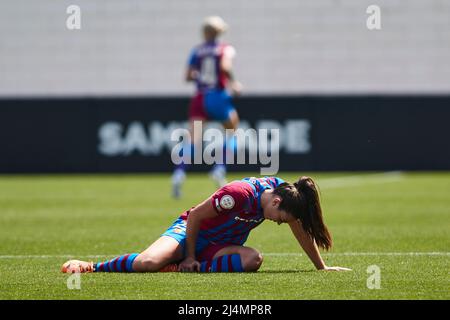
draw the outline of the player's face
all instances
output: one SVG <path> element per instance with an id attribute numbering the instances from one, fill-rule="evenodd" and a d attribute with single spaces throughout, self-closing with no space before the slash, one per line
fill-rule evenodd
<path id="1" fill-rule="evenodd" d="M 279 225 L 283 223 L 287 223 L 291 222 L 295 220 L 295 217 L 294 217 L 290 214 L 286 212 L 281 210 L 276 210 L 278 211 L 276 217 L 276 219 L 272 221 L 278 222 L 276 223 Z"/>
<path id="2" fill-rule="evenodd" d="M 203 34 L 205 41 L 214 41 L 217 36 L 217 31 L 216 31 L 212 28 L 208 26 L 207 26 L 203 28 Z"/>
<path id="3" fill-rule="evenodd" d="M 281 201 L 278 197 L 274 197 L 270 203 L 266 208 L 264 208 L 264 218 L 275 222 L 279 225 L 283 223 L 288 223 L 294 221 L 296 218 L 292 215 L 283 210 L 278 209 L 280 201 Z"/>

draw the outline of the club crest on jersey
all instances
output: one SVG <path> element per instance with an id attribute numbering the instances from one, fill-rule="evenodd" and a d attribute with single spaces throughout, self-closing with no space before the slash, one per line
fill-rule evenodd
<path id="1" fill-rule="evenodd" d="M 174 231 L 174 233 L 180 234 L 184 232 L 184 230 L 179 228 L 176 228 L 172 231 Z"/>
<path id="2" fill-rule="evenodd" d="M 232 209 L 234 207 L 235 203 L 234 199 L 233 197 L 229 195 L 226 195 L 222 197 L 220 201 L 220 206 L 224 209 Z"/>

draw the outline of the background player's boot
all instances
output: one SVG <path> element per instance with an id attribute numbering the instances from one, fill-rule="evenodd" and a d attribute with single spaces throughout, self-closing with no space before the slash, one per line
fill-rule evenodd
<path id="1" fill-rule="evenodd" d="M 174 172 L 172 176 L 172 196 L 177 199 L 181 197 L 181 188 L 184 181 L 186 177 L 184 170 L 177 168 Z"/>
<path id="2" fill-rule="evenodd" d="M 94 272 L 94 269 L 93 262 L 89 262 L 77 260 L 70 260 L 63 264 L 61 268 L 61 272 L 66 273 L 83 273 Z"/>
<path id="3" fill-rule="evenodd" d="M 218 187 L 219 188 L 220 188 L 227 184 L 226 175 L 226 169 L 224 165 L 215 165 L 211 171 L 210 173 L 210 177 L 215 181 Z"/>

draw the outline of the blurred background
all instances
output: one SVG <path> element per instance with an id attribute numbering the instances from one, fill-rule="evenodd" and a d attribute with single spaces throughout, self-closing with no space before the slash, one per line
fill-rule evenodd
<path id="1" fill-rule="evenodd" d="M 265 128 L 280 128 L 282 134 L 280 170 L 446 170 L 450 168 L 449 133 L 447 121 L 450 117 L 450 37 L 450 3 L 445 0 L 376 1 L 348 0 L 285 1 L 281 2 L 248 0 L 233 2 L 197 0 L 139 1 L 86 1 L 17 0 L 0 3 L 0 172 L 125 172 L 170 171 L 171 129 L 186 125 L 188 101 L 195 88 L 183 80 L 189 54 L 193 47 L 201 42 L 201 23 L 206 15 L 221 15 L 231 28 L 223 38 L 237 49 L 234 67 L 236 76 L 244 85 L 243 95 L 235 101 L 244 127 Z M 69 30 L 66 25 L 68 7 L 75 4 L 81 8 L 81 30 Z M 381 8 L 381 30 L 368 30 L 366 23 L 370 15 L 365 11 L 373 3 Z M 241 166 L 234 170 L 253 170 L 252 166 Z"/>

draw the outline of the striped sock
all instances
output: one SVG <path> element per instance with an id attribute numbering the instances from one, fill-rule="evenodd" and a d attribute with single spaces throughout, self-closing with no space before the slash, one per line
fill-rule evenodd
<path id="1" fill-rule="evenodd" d="M 241 258 L 239 254 L 231 254 L 222 256 L 221 256 L 212 260 L 202 261 L 200 268 L 200 272 L 242 272 L 244 271 L 242 267 Z"/>
<path id="2" fill-rule="evenodd" d="M 95 272 L 133 272 L 132 266 L 133 262 L 138 255 L 137 253 L 132 253 L 134 254 L 129 254 L 123 255 L 107 261 L 94 264 L 94 268 Z"/>

